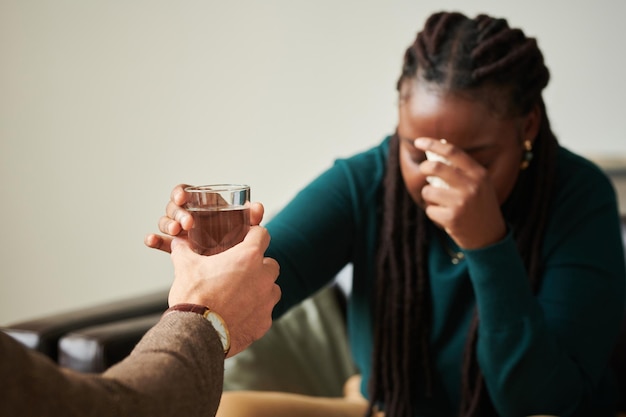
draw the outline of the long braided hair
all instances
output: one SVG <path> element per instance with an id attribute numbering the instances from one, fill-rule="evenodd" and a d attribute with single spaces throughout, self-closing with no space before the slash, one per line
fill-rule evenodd
<path id="1" fill-rule="evenodd" d="M 521 30 L 510 28 L 506 20 L 480 15 L 471 20 L 462 13 L 442 13 L 432 15 L 405 54 L 402 72 L 397 85 L 399 91 L 404 82 L 411 80 L 435 84 L 452 93 L 462 92 L 486 103 L 495 111 L 508 116 L 523 116 L 539 105 L 541 118 L 538 134 L 534 142 L 534 157 L 529 167 L 520 173 L 517 183 L 502 208 L 505 219 L 511 228 L 534 291 L 538 290 L 541 278 L 541 245 L 546 225 L 555 168 L 554 161 L 558 142 L 551 130 L 541 92 L 548 82 L 549 73 L 535 39 L 527 38 Z M 369 388 L 370 399 L 369 416 L 383 403 L 387 417 L 411 417 L 417 408 L 417 397 L 431 396 L 434 380 L 430 350 L 431 308 L 427 259 L 429 220 L 422 209 L 411 199 L 403 183 L 399 166 L 399 141 L 396 134 L 390 142 L 388 166 L 383 183 L 383 198 L 379 245 L 376 259 L 375 318 L 373 365 Z M 474 313 L 464 353 L 459 417 L 495 416 L 476 358 L 475 350 L 479 317 Z"/>

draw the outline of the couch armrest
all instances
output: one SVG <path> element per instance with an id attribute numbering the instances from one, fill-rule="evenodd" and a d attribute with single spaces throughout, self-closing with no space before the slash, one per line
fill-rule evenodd
<path id="1" fill-rule="evenodd" d="M 81 372 L 97 373 L 102 372 L 128 356 L 132 350 L 144 334 L 159 321 L 162 312 L 157 313 L 84 328 L 67 334 L 60 339 L 58 346 L 58 359 L 59 365 Z"/>
<path id="2" fill-rule="evenodd" d="M 161 313 L 167 309 L 168 289 L 145 295 L 130 297 L 126 299 L 52 315 L 32 320 L 15 323 L 0 329 L 26 346 L 39 351 L 57 362 L 58 346 L 59 339 L 68 333 L 82 328 L 145 315 L 155 313 Z"/>

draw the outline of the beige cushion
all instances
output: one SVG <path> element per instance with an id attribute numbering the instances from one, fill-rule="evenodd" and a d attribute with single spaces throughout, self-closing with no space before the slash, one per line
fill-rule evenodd
<path id="1" fill-rule="evenodd" d="M 268 333 L 246 350 L 234 357 L 226 360 L 224 390 L 253 390 L 291 392 L 315 396 L 342 396 L 343 382 L 357 371 L 352 361 L 348 345 L 344 315 L 338 302 L 337 295 L 338 288 L 333 286 L 325 288 L 289 311 L 275 322 Z"/>

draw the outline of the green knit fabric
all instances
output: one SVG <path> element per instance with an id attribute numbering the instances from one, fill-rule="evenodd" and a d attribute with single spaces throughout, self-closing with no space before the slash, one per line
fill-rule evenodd
<path id="1" fill-rule="evenodd" d="M 489 394 L 499 414 L 503 416 L 546 414 L 568 416 L 592 406 L 595 411 L 610 406 L 611 390 L 606 364 L 623 316 L 625 304 L 625 265 L 616 196 L 610 181 L 595 165 L 561 147 L 558 151 L 556 193 L 543 247 L 545 270 L 542 287 L 536 296 L 531 293 L 525 268 L 511 236 L 487 248 L 465 252 L 465 259 L 454 265 L 438 238 L 430 243 L 429 266 L 433 308 L 433 322 L 431 343 L 435 368 L 435 391 L 432 398 L 420 400 L 419 416 L 454 416 L 459 403 L 463 352 L 472 312 L 478 308 L 480 320 L 477 355 Z M 279 315 L 326 284 L 349 262 L 354 268 L 352 291 L 348 307 L 348 329 L 353 357 L 363 376 L 363 391 L 366 395 L 373 347 L 372 299 L 382 180 L 387 160 L 389 136 L 377 146 L 349 158 L 341 159 L 298 193 L 292 201 L 267 224 L 272 240 L 267 255 L 277 259 L 281 266 L 279 281 L 284 295 L 275 312 Z"/>

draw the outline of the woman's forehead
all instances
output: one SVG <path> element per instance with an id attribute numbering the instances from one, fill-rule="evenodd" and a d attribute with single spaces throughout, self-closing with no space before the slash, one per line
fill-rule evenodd
<path id="1" fill-rule="evenodd" d="M 515 126 L 514 118 L 504 118 L 496 114 L 481 100 L 472 98 L 467 94 L 461 94 L 450 92 L 427 83 L 414 83 L 413 88 L 402 97 L 399 107 L 399 129 L 402 136 L 422 136 L 438 138 L 445 138 L 454 142 L 459 142 L 467 146 L 474 145 L 476 141 L 484 141 L 485 145 L 499 136 L 506 134 Z"/>

